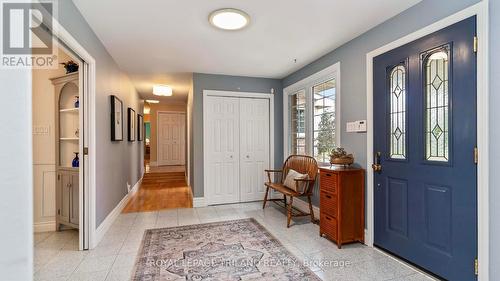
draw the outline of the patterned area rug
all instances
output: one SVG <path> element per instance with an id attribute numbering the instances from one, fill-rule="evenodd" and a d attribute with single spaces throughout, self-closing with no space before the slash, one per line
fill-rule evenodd
<path id="1" fill-rule="evenodd" d="M 242 280 L 291 280 L 295 281 L 320 280 L 313 272 L 306 267 L 260 224 L 254 218 L 169 228 L 146 230 L 135 266 L 135 273 L 132 280 L 173 280 L 212 281 L 219 280 L 223 281 Z"/>

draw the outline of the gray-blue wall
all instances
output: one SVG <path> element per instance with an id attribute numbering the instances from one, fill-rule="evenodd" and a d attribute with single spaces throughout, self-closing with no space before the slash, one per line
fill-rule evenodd
<path id="1" fill-rule="evenodd" d="M 337 62 L 341 62 L 341 117 L 342 123 L 341 144 L 348 151 L 354 153 L 356 163 L 366 168 L 366 134 L 350 133 L 345 133 L 345 122 L 366 119 L 366 54 L 371 51 L 380 47 L 467 7 L 479 1 L 477 0 L 456 0 L 452 1 L 442 0 L 425 0 L 365 33 L 288 76 L 283 79 L 284 88 L 312 74 Z"/>
<path id="2" fill-rule="evenodd" d="M 63 26 L 93 57 L 96 61 L 96 95 L 95 99 L 96 107 L 96 159 L 96 227 L 100 225 L 109 213 L 114 209 L 127 193 L 127 182 L 132 186 L 139 180 L 142 170 L 143 153 L 142 142 L 127 142 L 126 134 L 123 142 L 110 142 L 110 100 L 109 95 L 116 95 L 122 100 L 125 113 L 128 106 L 132 108 L 138 113 L 142 111 L 142 102 L 130 80 L 120 69 L 71 0 L 56 1 L 59 5 L 58 9 L 59 21 Z M 125 115 L 124 122 L 124 132 L 126 133 L 127 120 Z"/>
<path id="3" fill-rule="evenodd" d="M 500 239 L 497 238 L 500 237 L 500 179 L 498 175 L 500 164 L 500 127 L 497 122 L 500 120 L 500 112 L 498 108 L 500 105 L 500 72 L 499 68 L 500 62 L 500 34 L 498 29 L 500 26 L 500 0 L 489 0 L 490 12 L 489 16 L 490 22 L 489 28 L 490 32 L 490 91 L 489 102 L 490 106 L 489 110 L 490 116 L 489 120 L 490 124 L 490 145 L 489 150 L 490 164 L 490 180 L 489 178 L 490 201 L 490 280 L 500 280 Z"/>
<path id="4" fill-rule="evenodd" d="M 283 132 L 283 114 L 282 91 L 281 80 L 275 79 L 258 78 L 235 76 L 193 73 L 193 89 L 194 93 L 193 102 L 193 133 L 193 152 L 191 156 L 191 182 L 190 184 L 193 188 L 194 197 L 204 197 L 203 168 L 203 90 L 219 90 L 243 92 L 247 92 L 270 93 L 273 87 L 275 90 L 274 104 L 275 130 L 275 167 L 281 167 L 283 158 L 283 137 L 281 132 Z"/>
<path id="5" fill-rule="evenodd" d="M 341 142 L 346 149 L 355 153 L 356 160 L 361 166 L 366 167 L 366 134 L 345 133 L 345 122 L 366 118 L 366 53 L 472 5 L 481 1 L 477 0 L 425 0 L 420 3 L 358 37 L 283 79 L 283 87 L 286 87 L 336 62 L 341 62 L 341 83 L 342 87 L 341 112 L 342 127 Z M 496 174 L 500 165 L 500 128 L 496 122 L 500 119 L 500 112 L 497 108 L 500 104 L 500 94 L 496 93 L 500 87 L 500 72 L 497 67 L 500 63 L 500 36 L 498 30 L 500 23 L 500 0 L 490 0 L 490 89 L 489 101 L 490 105 L 490 154 L 490 177 L 489 181 L 490 197 L 490 280 L 500 280 L 500 241 L 496 238 L 500 236 L 500 180 Z"/>

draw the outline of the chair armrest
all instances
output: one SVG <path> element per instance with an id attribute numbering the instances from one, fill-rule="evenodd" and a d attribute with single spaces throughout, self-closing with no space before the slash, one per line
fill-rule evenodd
<path id="1" fill-rule="evenodd" d="M 295 178 L 294 180 L 297 182 L 313 182 L 315 181 L 314 179 L 310 179 L 306 178 L 308 179 Z"/>
<path id="2" fill-rule="evenodd" d="M 284 171 L 280 170 L 266 169 L 265 172 L 270 173 L 281 173 Z"/>
<path id="3" fill-rule="evenodd" d="M 266 169 L 265 172 L 267 173 L 268 181 L 268 182 L 272 183 L 273 181 L 271 179 L 271 173 L 283 173 L 283 171 L 281 170 L 270 169 Z"/>
<path id="4" fill-rule="evenodd" d="M 315 182 L 315 179 L 304 178 L 304 179 L 299 178 L 295 178 L 294 181 L 295 181 L 296 189 L 297 190 L 299 190 L 299 183 L 301 182 L 308 183 L 300 193 L 303 195 L 307 195 L 308 194 L 312 191 L 311 184 Z"/>

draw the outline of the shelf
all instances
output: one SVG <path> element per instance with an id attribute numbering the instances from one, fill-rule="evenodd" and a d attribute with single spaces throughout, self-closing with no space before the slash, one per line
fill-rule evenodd
<path id="1" fill-rule="evenodd" d="M 79 108 L 68 108 L 66 109 L 61 109 L 58 111 L 63 112 L 78 112 L 79 110 Z"/>
<path id="2" fill-rule="evenodd" d="M 61 137 L 60 140 L 63 141 L 77 141 L 80 139 L 77 137 Z"/>
<path id="3" fill-rule="evenodd" d="M 79 171 L 79 167 L 76 167 L 62 166 L 57 167 L 60 169 L 58 170 L 74 171 Z"/>

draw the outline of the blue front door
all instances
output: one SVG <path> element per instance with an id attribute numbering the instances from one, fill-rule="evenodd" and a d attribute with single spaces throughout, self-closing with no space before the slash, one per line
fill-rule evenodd
<path id="1" fill-rule="evenodd" d="M 474 264 L 477 254 L 477 168 L 475 162 L 476 132 L 476 55 L 474 49 L 474 38 L 476 34 L 476 18 L 472 17 L 374 58 L 374 153 L 381 170 L 374 172 L 375 245 L 443 278 L 450 280 L 476 280 Z"/>

